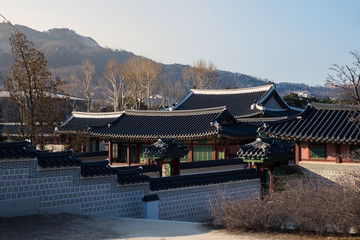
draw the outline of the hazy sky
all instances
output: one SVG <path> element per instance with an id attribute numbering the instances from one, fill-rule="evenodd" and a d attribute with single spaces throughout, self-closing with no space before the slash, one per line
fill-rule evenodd
<path id="1" fill-rule="evenodd" d="M 323 85 L 331 64 L 336 63 L 341 65 L 350 64 L 353 60 L 348 52 L 356 50 L 360 52 L 360 1 L 352 0 L 247 0 L 126 0 L 71 0 L 52 1 L 48 0 L 0 0 L 0 12 L 14 24 L 21 24 L 40 31 L 45 31 L 52 28 L 69 28 L 82 35 L 91 37 L 103 46 L 129 51 L 152 59 L 159 62 L 169 64 L 173 63 L 190 64 L 200 58 L 211 61 L 220 69 L 235 72 L 247 74 L 276 82 L 294 82 L 315 85 Z"/>

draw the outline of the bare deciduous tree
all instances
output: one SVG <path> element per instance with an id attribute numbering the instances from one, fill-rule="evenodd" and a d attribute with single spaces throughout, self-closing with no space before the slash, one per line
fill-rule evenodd
<path id="1" fill-rule="evenodd" d="M 43 53 L 33 47 L 33 43 L 26 38 L 26 35 L 17 30 L 12 32 L 10 38 L 11 50 L 15 57 L 10 67 L 10 75 L 5 78 L 4 85 L 5 89 L 9 92 L 11 98 L 17 110 L 17 116 L 20 123 L 20 134 L 22 139 L 29 139 L 33 147 L 39 146 L 43 150 L 45 145 L 44 137 L 46 129 L 53 129 L 55 123 L 59 123 L 65 111 L 65 107 L 68 97 L 60 97 L 57 93 L 64 93 L 60 90 L 60 86 L 65 83 L 57 77 L 54 81 L 51 77 L 51 73 L 47 69 L 47 62 Z"/>
<path id="2" fill-rule="evenodd" d="M 350 65 L 341 66 L 337 64 L 333 64 L 329 69 L 334 72 L 334 75 L 328 75 L 326 82 L 329 85 L 337 86 L 340 90 L 340 97 L 346 102 L 352 104 L 356 104 L 360 105 L 359 84 L 360 86 L 360 55 L 358 51 L 354 51 L 349 53 L 354 57 L 354 62 Z"/>
<path id="3" fill-rule="evenodd" d="M 88 60 L 84 60 L 81 67 L 82 74 L 82 78 L 80 81 L 77 77 L 73 80 L 75 80 L 75 85 L 79 92 L 86 98 L 87 102 L 87 112 L 90 112 L 91 110 L 92 98 L 98 86 L 95 85 L 93 77 L 95 73 L 95 66 Z"/>
<path id="4" fill-rule="evenodd" d="M 157 83 L 159 74 L 161 69 L 159 64 L 151 60 L 141 57 L 133 57 L 126 62 L 124 66 L 131 84 L 133 93 L 137 103 L 136 109 L 140 109 L 141 103 L 144 99 L 146 94 L 147 105 L 149 109 L 150 106 L 150 97 L 154 92 L 155 87 Z"/>
<path id="5" fill-rule="evenodd" d="M 109 60 L 105 67 L 103 75 L 104 79 L 103 83 L 105 87 L 110 93 L 109 97 L 112 103 L 115 112 L 121 109 L 125 109 L 125 98 L 127 97 L 128 93 L 127 87 L 128 83 L 128 73 L 126 68 L 126 64 L 120 64 L 113 60 Z"/>
<path id="6" fill-rule="evenodd" d="M 114 111 L 115 113 L 118 109 L 119 105 L 119 99 L 121 88 L 121 84 L 119 78 L 119 65 L 116 61 L 112 59 L 112 60 L 108 61 L 104 68 L 104 70 L 103 74 L 104 80 L 103 82 L 105 87 L 110 93 L 109 97 L 112 103 Z"/>
<path id="7" fill-rule="evenodd" d="M 170 81 L 172 80 L 163 78 L 160 83 L 159 89 L 163 99 L 160 105 L 164 107 L 170 107 L 174 104 L 178 102 L 184 95 L 185 94 L 185 90 L 182 81 L 179 79 L 175 81 Z"/>
<path id="8" fill-rule="evenodd" d="M 206 61 L 202 59 L 196 61 L 193 65 L 183 70 L 183 78 L 185 83 L 188 88 L 205 89 L 212 87 L 216 84 L 216 81 L 218 77 L 218 71 L 214 64 L 212 62 L 206 63 Z"/>
<path id="9" fill-rule="evenodd" d="M 157 85 L 159 73 L 160 73 L 161 68 L 160 64 L 156 63 L 156 62 L 149 59 L 142 59 L 141 63 L 141 67 L 142 77 L 141 82 L 146 90 L 146 98 L 147 108 L 151 108 L 149 107 L 153 105 L 151 98 L 154 94 L 155 86 Z"/>

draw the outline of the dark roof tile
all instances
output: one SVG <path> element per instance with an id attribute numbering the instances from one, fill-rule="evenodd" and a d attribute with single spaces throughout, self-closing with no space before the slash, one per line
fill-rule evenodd
<path id="1" fill-rule="evenodd" d="M 223 106 L 227 106 L 230 113 L 237 118 L 242 117 L 271 117 L 292 116 L 299 113 L 299 111 L 290 108 L 282 99 L 275 89 L 274 85 L 264 85 L 266 86 L 261 86 L 249 88 L 229 89 L 192 89 L 188 96 L 187 96 L 177 105 L 171 108 L 171 110 L 190 110 Z M 276 111 L 255 107 L 257 106 L 253 104 L 266 105 L 266 103 L 272 97 L 276 98 L 284 111 Z"/>
<path id="2" fill-rule="evenodd" d="M 89 126 L 100 126 L 105 125 L 117 119 L 122 113 L 122 112 L 100 113 L 77 112 L 73 112 L 72 116 L 63 123 L 57 130 L 60 133 L 70 133 L 83 132 L 87 131 Z"/>
<path id="3" fill-rule="evenodd" d="M 226 166 L 237 165 L 244 164 L 243 160 L 239 158 L 232 158 L 234 159 L 229 159 L 213 160 L 203 161 L 185 162 L 181 162 L 180 165 L 180 169 L 183 170 L 191 169 L 204 168 L 208 168 Z"/>
<path id="4" fill-rule="evenodd" d="M 89 131 L 91 134 L 102 138 L 123 139 L 149 139 L 154 140 L 160 138 L 170 138 L 181 139 L 198 138 L 210 136 L 215 136 L 219 133 L 223 135 L 242 138 L 256 135 L 256 127 L 249 128 L 250 125 L 243 123 L 238 123 L 234 117 L 229 113 L 225 107 L 219 107 L 217 108 L 203 109 L 183 111 L 139 111 L 127 110 L 115 121 L 103 126 L 97 127 L 92 127 Z"/>
<path id="5" fill-rule="evenodd" d="M 104 161 L 88 162 L 82 162 L 81 165 L 81 175 L 85 177 L 102 176 L 111 175 L 115 175 L 117 174 L 117 170 L 113 168 L 108 165 L 109 162 L 106 160 L 102 160 Z"/>
<path id="6" fill-rule="evenodd" d="M 267 135 L 289 139 L 304 141 L 314 141 L 340 143 L 360 143 L 359 115 L 360 107 L 349 105 L 338 105 L 311 103 L 300 115 L 285 120 L 266 123 L 266 126 L 260 129 L 260 132 Z"/>
<path id="7" fill-rule="evenodd" d="M 117 179 L 119 183 L 123 185 L 127 184 L 131 184 L 140 183 L 149 182 L 150 178 L 148 176 L 144 175 L 142 169 L 138 167 L 139 168 L 126 169 L 128 170 L 123 169 L 121 170 L 117 169 Z"/>
<path id="8" fill-rule="evenodd" d="M 34 158 L 37 156 L 37 152 L 35 149 L 31 147 L 30 143 L 29 143 L 25 141 L 20 141 L 16 142 L 1 142 L 0 145 L 0 159 L 12 159 L 17 158 L 15 159 L 24 158 Z"/>
<path id="9" fill-rule="evenodd" d="M 167 177 L 159 178 L 150 178 L 150 187 L 151 191 L 156 191 L 187 187 L 207 185 L 212 184 L 225 183 L 235 181 L 247 180 L 260 178 L 260 176 L 256 170 L 257 169 L 247 169 L 243 170 L 239 170 L 219 172 L 208 173 L 189 175 L 184 175 Z"/>
<path id="10" fill-rule="evenodd" d="M 158 141 L 153 144 L 146 146 L 145 147 L 143 152 L 145 156 L 151 158 L 164 159 L 177 158 L 181 158 L 188 154 L 189 150 L 187 146 L 183 146 L 175 141 L 172 137 L 171 139 L 158 139 Z"/>
<path id="11" fill-rule="evenodd" d="M 38 164 L 43 168 L 49 168 L 58 167 L 56 168 L 63 167 L 69 167 L 80 166 L 81 164 L 81 160 L 72 156 L 73 151 L 64 151 L 60 152 L 38 152 Z"/>
<path id="12" fill-rule="evenodd" d="M 294 148 L 293 144 L 289 141 L 283 140 L 278 140 L 273 138 L 267 139 L 263 139 L 259 138 L 254 142 L 240 146 L 237 155 L 239 158 L 243 158 L 247 163 L 248 161 L 255 162 L 271 162 L 289 160 L 294 160 Z"/>

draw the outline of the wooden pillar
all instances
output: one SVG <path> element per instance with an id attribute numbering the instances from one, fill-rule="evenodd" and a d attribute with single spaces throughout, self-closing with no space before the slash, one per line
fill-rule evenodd
<path id="1" fill-rule="evenodd" d="M 336 163 L 341 163 L 342 161 L 341 153 L 340 148 L 340 144 L 336 144 L 335 146 L 336 158 Z"/>
<path id="2" fill-rule="evenodd" d="M 113 161 L 112 160 L 112 148 L 110 140 L 108 143 L 108 152 L 109 164 L 111 165 Z"/>
<path id="3" fill-rule="evenodd" d="M 192 162 L 193 160 L 193 143 L 191 140 L 189 147 L 189 162 Z"/>
<path id="4" fill-rule="evenodd" d="M 273 179 L 273 167 L 269 167 L 271 168 L 268 168 L 269 174 L 269 192 L 271 197 L 273 193 L 273 186 L 274 188 L 273 184 L 274 186 Z"/>
<path id="5" fill-rule="evenodd" d="M 217 158 L 217 154 L 216 143 L 214 140 L 212 147 L 212 160 L 216 160 Z"/>
<path id="6" fill-rule="evenodd" d="M 136 143 L 136 160 L 134 160 L 138 163 L 140 163 L 140 153 L 139 152 L 140 148 L 139 143 Z"/>
<path id="7" fill-rule="evenodd" d="M 180 174 L 180 159 L 178 158 L 174 158 L 176 159 L 172 159 L 171 162 L 171 176 L 181 175 Z"/>
<path id="8" fill-rule="evenodd" d="M 300 155 L 301 157 L 300 152 L 300 144 L 297 140 L 295 143 L 295 165 L 298 165 L 300 160 Z"/>
<path id="9" fill-rule="evenodd" d="M 256 164 L 256 167 L 259 174 L 260 172 L 261 188 L 261 197 L 264 197 L 265 195 L 266 180 L 265 173 L 264 169 L 262 164 Z"/>
<path id="10" fill-rule="evenodd" d="M 128 140 L 127 145 L 127 164 L 130 165 L 131 165 L 130 160 L 130 143 Z"/>
<path id="11" fill-rule="evenodd" d="M 159 177 L 162 177 L 162 170 L 163 160 L 159 159 L 155 159 L 155 161 L 159 169 Z"/>

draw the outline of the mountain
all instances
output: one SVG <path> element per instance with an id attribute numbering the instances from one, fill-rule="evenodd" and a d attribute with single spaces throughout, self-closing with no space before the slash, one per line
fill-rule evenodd
<path id="1" fill-rule="evenodd" d="M 48 61 L 48 65 L 53 74 L 60 77 L 65 81 L 69 81 L 71 74 L 78 73 L 83 60 L 90 60 L 95 66 L 98 77 L 100 77 L 105 65 L 109 59 L 114 59 L 119 62 L 125 61 L 135 54 L 122 50 L 115 50 L 102 47 L 92 38 L 79 35 L 75 31 L 65 28 L 58 29 L 56 28 L 43 32 L 37 31 L 26 26 L 16 25 L 17 29 L 25 34 L 29 40 L 33 42 L 36 48 L 44 52 Z M 221 70 L 219 73 L 219 88 L 236 88 L 264 85 L 267 81 L 253 76 Z M 6 76 L 9 67 L 13 58 L 9 42 L 10 33 L 10 29 L 8 24 L 4 22 L 0 24 L 0 73 Z M 277 84 L 280 94 L 288 94 L 289 90 L 305 90 L 320 98 L 332 94 L 331 89 L 323 87 L 310 87 L 304 84 L 281 83 Z M 176 64 L 164 64 L 161 78 L 174 81 L 182 78 L 181 72 L 186 65 Z"/>

